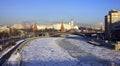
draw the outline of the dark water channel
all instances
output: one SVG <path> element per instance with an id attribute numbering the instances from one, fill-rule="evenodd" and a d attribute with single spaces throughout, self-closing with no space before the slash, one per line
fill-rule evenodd
<path id="1" fill-rule="evenodd" d="M 63 39 L 61 40 L 57 40 L 58 45 L 64 49 L 68 52 L 69 52 L 69 54 L 73 57 L 78 59 L 79 60 L 78 65 L 79 66 L 79 64 L 84 63 L 89 65 L 90 66 L 120 66 L 120 65 L 115 63 L 108 60 L 106 60 L 100 59 L 100 58 L 93 55 L 89 53 L 87 53 L 83 50 L 80 49 L 80 48 L 73 44 L 67 41 L 66 40 L 68 39 Z M 80 66 L 82 66 L 81 64 Z"/>

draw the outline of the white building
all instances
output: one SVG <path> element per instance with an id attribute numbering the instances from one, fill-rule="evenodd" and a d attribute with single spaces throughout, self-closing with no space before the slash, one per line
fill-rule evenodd
<path id="1" fill-rule="evenodd" d="M 0 26 L 0 32 L 9 32 L 10 30 L 11 29 L 6 26 Z"/>
<path id="2" fill-rule="evenodd" d="M 20 29 L 24 29 L 24 26 L 21 24 L 13 24 L 15 25 L 11 26 L 11 28 Z"/>
<path id="3" fill-rule="evenodd" d="M 61 28 L 61 23 L 57 23 L 55 24 L 43 25 L 41 25 L 37 24 L 37 26 L 38 30 L 51 29 L 60 30 Z M 65 30 L 69 30 L 74 29 L 78 30 L 80 28 L 76 25 L 75 25 L 73 20 L 71 20 L 68 24 L 66 23 L 63 24 Z M 33 26 L 34 26 L 34 25 L 33 24 Z"/>

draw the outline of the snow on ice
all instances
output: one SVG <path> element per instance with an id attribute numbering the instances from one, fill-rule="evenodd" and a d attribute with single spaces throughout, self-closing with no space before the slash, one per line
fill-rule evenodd
<path id="1" fill-rule="evenodd" d="M 70 37 L 71 38 L 66 40 L 80 48 L 82 50 L 84 50 L 84 52 L 89 53 L 102 59 L 112 61 L 110 62 L 115 62 L 120 64 L 120 51 L 110 50 L 112 49 L 108 49 L 105 47 L 100 46 L 102 47 L 99 46 L 95 46 L 88 43 L 83 39 L 83 37 L 72 35 L 74 36 L 65 37 L 68 38 Z M 79 40 L 76 40 L 77 38 Z M 73 37 L 74 39 L 72 39 Z M 75 39 L 75 38 L 76 38 L 76 39 Z"/>
<path id="2" fill-rule="evenodd" d="M 29 46 L 26 46 L 22 52 L 22 58 L 23 64 L 21 65 L 25 66 L 23 65 L 28 66 L 76 66 L 78 61 L 77 59 L 70 56 L 69 53 L 60 47 L 55 43 L 56 38 L 40 38 L 42 39 L 38 39 L 31 42 Z"/>
<path id="3" fill-rule="evenodd" d="M 68 51 L 59 46 L 57 40 L 59 39 L 61 39 L 59 40 L 64 39 L 72 44 L 76 45 L 79 48 L 85 52 L 85 54 L 92 54 L 94 56 L 98 57 L 98 58 L 106 60 L 120 64 L 120 51 L 117 51 L 105 48 L 106 47 L 95 46 L 88 43 L 84 40 L 85 39 L 79 36 L 77 36 L 73 35 L 75 36 L 70 36 L 59 38 L 41 38 L 33 41 L 27 46 L 23 49 L 22 54 L 22 64 L 23 62 L 22 66 L 91 66 L 90 61 L 89 62 L 85 62 L 80 60 L 77 58 L 71 56 L 68 52 Z M 100 66 L 102 65 L 94 62 L 91 63 L 96 63 L 94 64 Z M 114 63 L 113 64 L 114 66 Z"/>

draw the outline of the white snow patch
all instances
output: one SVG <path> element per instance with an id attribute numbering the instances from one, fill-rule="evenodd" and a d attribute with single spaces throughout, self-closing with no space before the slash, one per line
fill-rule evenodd
<path id="1" fill-rule="evenodd" d="M 20 66 L 21 56 L 18 52 L 16 54 L 10 55 L 12 56 L 8 59 L 7 63 L 7 66 Z"/>

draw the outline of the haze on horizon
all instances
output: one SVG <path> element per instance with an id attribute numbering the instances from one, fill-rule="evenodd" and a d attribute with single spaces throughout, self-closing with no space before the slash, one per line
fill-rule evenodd
<path id="1" fill-rule="evenodd" d="M 70 21 L 70 19 L 74 19 L 76 23 L 86 23 L 91 24 L 95 23 L 104 22 L 104 17 L 108 12 L 109 10 L 114 9 L 120 10 L 120 0 L 0 0 L 0 24 L 7 24 L 22 23 L 26 21 L 31 22 L 37 21 L 36 22 L 41 24 L 48 23 L 52 23 L 62 21 L 62 20 L 66 22 Z"/>

